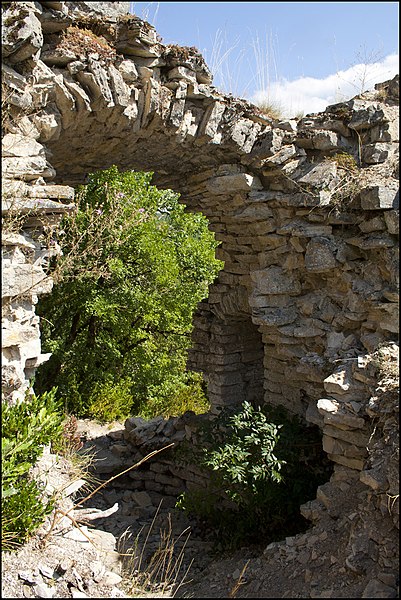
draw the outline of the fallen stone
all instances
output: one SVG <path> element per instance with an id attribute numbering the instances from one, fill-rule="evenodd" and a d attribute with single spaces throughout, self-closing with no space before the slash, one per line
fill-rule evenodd
<path id="1" fill-rule="evenodd" d="M 122 581 L 122 577 L 119 575 L 111 571 L 106 571 L 103 576 L 101 580 L 101 583 L 108 586 L 113 586 L 117 585 Z"/>
<path id="2" fill-rule="evenodd" d="M 54 570 L 51 568 L 44 564 L 41 564 L 37 566 L 41 574 L 45 577 L 49 579 L 52 579 L 54 575 Z"/>
<path id="3" fill-rule="evenodd" d="M 34 585 L 32 584 L 38 583 L 37 579 L 31 571 L 19 571 L 18 573 L 18 577 L 29 584 Z"/>
<path id="4" fill-rule="evenodd" d="M 42 598 L 53 598 L 54 596 L 54 590 L 49 586 L 44 583 L 40 583 L 33 586 L 33 590 L 37 597 Z"/>
<path id="5" fill-rule="evenodd" d="M 143 508 L 143 507 L 147 507 L 152 506 L 152 500 L 149 494 L 148 493 L 143 491 L 144 492 L 134 492 L 132 495 L 132 500 L 139 506 Z"/>
<path id="6" fill-rule="evenodd" d="M 398 597 L 396 589 L 387 585 L 380 581 L 376 579 L 372 579 L 367 585 L 364 589 L 362 593 L 362 598 L 396 598 Z"/>

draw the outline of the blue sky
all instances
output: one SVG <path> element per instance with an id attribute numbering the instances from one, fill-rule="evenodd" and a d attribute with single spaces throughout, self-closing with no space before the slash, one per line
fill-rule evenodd
<path id="1" fill-rule="evenodd" d="M 398 72 L 398 2 L 135 2 L 130 4 L 132 12 L 150 22 L 161 36 L 163 43 L 197 47 L 203 54 L 214 75 L 214 83 L 218 88 L 258 103 L 269 102 L 275 104 L 291 117 L 300 111 L 305 113 L 322 110 L 328 104 L 349 98 L 381 81 L 391 78 Z"/>

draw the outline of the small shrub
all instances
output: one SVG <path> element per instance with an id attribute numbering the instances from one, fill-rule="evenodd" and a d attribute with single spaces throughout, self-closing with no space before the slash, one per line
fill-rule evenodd
<path id="1" fill-rule="evenodd" d="M 338 165 L 338 167 L 351 172 L 354 172 L 359 168 L 355 159 L 352 155 L 345 152 L 340 152 L 342 153 L 337 153 L 329 159 L 333 161 Z"/>
<path id="2" fill-rule="evenodd" d="M 58 439 L 62 431 L 62 417 L 58 409 L 55 399 L 56 390 L 54 387 L 51 391 L 39 396 L 28 397 L 22 402 L 13 406 L 3 402 L 2 408 L 2 548 L 9 549 L 27 540 L 42 523 L 46 515 L 50 513 L 54 504 L 53 498 L 45 502 L 41 497 L 41 491 L 37 483 L 29 479 L 29 471 L 43 452 L 43 448 L 53 440 Z"/>
<path id="3" fill-rule="evenodd" d="M 132 396 L 130 390 L 132 383 L 128 380 L 123 380 L 118 383 L 109 380 L 103 383 L 97 382 L 89 399 L 89 412 L 90 416 L 102 422 L 118 421 L 126 419 L 130 415 L 130 411 L 132 406 Z"/>
<path id="4" fill-rule="evenodd" d="M 201 373 L 189 372 L 186 379 L 178 388 L 169 402 L 168 411 L 166 412 L 165 417 L 174 416 L 179 416 L 183 414 L 187 411 L 192 411 L 196 414 L 202 414 L 208 412 L 210 409 L 210 403 L 207 396 Z"/>
<path id="5" fill-rule="evenodd" d="M 206 524 L 213 527 L 218 545 L 234 549 L 244 543 L 267 543 L 306 529 L 307 523 L 299 513 L 299 506 L 314 497 L 317 487 L 329 478 L 330 466 L 322 451 L 320 436 L 316 428 L 303 426 L 298 418 L 290 416 L 281 409 L 264 408 L 256 410 L 246 401 L 240 413 L 232 415 L 223 414 L 200 433 L 200 440 L 196 448 L 187 449 L 187 461 L 200 465 L 208 472 L 208 487 L 186 492 L 180 498 L 177 506 L 197 516 Z"/>

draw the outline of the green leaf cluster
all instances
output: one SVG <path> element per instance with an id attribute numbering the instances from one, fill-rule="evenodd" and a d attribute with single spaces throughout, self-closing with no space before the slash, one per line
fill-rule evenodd
<path id="1" fill-rule="evenodd" d="M 249 402 L 244 402 L 243 409 L 240 413 L 229 417 L 228 426 L 229 431 L 228 439 L 216 449 L 211 449 L 205 452 L 204 464 L 223 475 L 223 479 L 228 485 L 225 493 L 240 503 L 248 501 L 236 490 L 235 485 L 239 484 L 253 493 L 258 493 L 260 482 L 270 480 L 278 483 L 283 479 L 280 472 L 285 461 L 278 459 L 274 453 L 275 447 L 279 439 L 279 430 L 282 426 L 269 422 L 265 414 L 260 411 L 256 411 Z"/>
<path id="2" fill-rule="evenodd" d="M 91 174 L 87 185 L 81 188 L 77 196 L 78 211 L 62 223 L 63 236 L 59 241 L 64 254 L 53 267 L 56 283 L 52 293 L 39 301 L 37 312 L 42 317 L 42 335 L 44 351 L 51 352 L 53 357 L 38 370 L 36 377 L 37 390 L 42 392 L 55 384 L 68 412 L 84 417 L 93 416 L 109 420 L 135 414 L 168 414 L 188 380 L 185 368 L 192 327 L 192 315 L 199 301 L 207 295 L 208 287 L 223 265 L 215 257 L 216 242 L 204 215 L 187 213 L 177 194 L 169 190 L 161 191 L 150 184 L 152 173 L 120 172 L 115 166 L 107 170 Z M 110 408 L 102 411 L 101 404 Z"/>
<path id="3" fill-rule="evenodd" d="M 40 396 L 33 395 L 17 405 L 12 405 L 2 402 L 2 547 L 23 542 L 36 530 L 43 521 L 44 517 L 52 510 L 53 500 L 44 501 L 41 497 L 41 492 L 36 482 L 30 479 L 29 471 L 43 452 L 43 447 L 61 436 L 63 417 L 58 410 L 58 405 L 55 398 L 56 388 Z"/>
<path id="4" fill-rule="evenodd" d="M 318 485 L 328 480 L 331 472 L 329 464 L 323 453 L 319 431 L 313 427 L 303 425 L 299 419 L 278 408 L 265 407 L 256 409 L 246 401 L 239 412 L 235 414 L 224 412 L 201 430 L 198 446 L 177 453 L 182 461 L 202 465 L 208 476 L 208 485 L 206 489 L 191 490 L 180 497 L 177 506 L 197 516 L 206 524 L 213 527 L 217 544 L 223 547 L 235 548 L 244 543 L 267 543 L 298 532 L 306 528 L 306 522 L 299 513 L 299 505 L 314 497 Z"/>

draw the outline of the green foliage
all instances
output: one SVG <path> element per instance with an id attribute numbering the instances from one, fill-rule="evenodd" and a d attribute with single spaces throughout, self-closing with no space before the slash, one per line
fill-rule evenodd
<path id="1" fill-rule="evenodd" d="M 160 191 L 150 184 L 152 173 L 119 172 L 115 166 L 108 170 L 92 174 L 87 186 L 80 189 L 77 197 L 78 209 L 75 215 L 66 218 L 61 225 L 65 233 L 62 243 L 63 256 L 54 267 L 54 276 L 57 282 L 51 294 L 41 298 L 36 311 L 42 316 L 42 335 L 44 351 L 53 352 L 50 360 L 40 367 L 36 376 L 37 390 L 42 391 L 56 384 L 67 411 L 80 416 L 98 415 L 102 419 L 111 418 L 112 404 L 116 403 L 116 414 L 123 416 L 136 413 L 152 416 L 169 410 L 169 403 L 187 382 L 188 376 L 185 372 L 186 351 L 189 346 L 193 312 L 198 302 L 207 295 L 208 287 L 223 265 L 215 257 L 216 242 L 203 215 L 186 213 L 176 194 L 170 190 Z"/>
<path id="2" fill-rule="evenodd" d="M 44 517 L 52 510 L 53 504 L 52 500 L 42 502 L 40 490 L 36 482 L 29 479 L 29 471 L 43 452 L 43 447 L 61 435 L 63 418 L 59 412 L 55 398 L 56 388 L 40 396 L 34 396 L 16 405 L 11 406 L 3 401 L 2 406 L 2 547 L 23 542 L 33 533 L 43 521 Z"/>
<path id="3" fill-rule="evenodd" d="M 151 418 L 156 415 L 161 415 L 165 418 L 172 416 L 178 416 L 189 410 L 193 411 L 197 414 L 206 413 L 210 408 L 210 404 L 207 398 L 203 380 L 201 374 L 192 372 L 180 373 L 174 378 L 172 376 L 169 381 L 162 382 L 155 389 L 153 394 L 149 396 L 146 402 L 142 404 L 140 411 L 143 418 Z M 159 393 L 162 389 L 163 393 Z"/>
<path id="4" fill-rule="evenodd" d="M 107 422 L 126 419 L 129 415 L 132 402 L 131 391 L 131 384 L 130 380 L 123 380 L 115 384 L 111 380 L 104 383 L 97 382 L 92 393 L 89 398 L 89 410 L 90 416 L 102 422 Z"/>
<path id="5" fill-rule="evenodd" d="M 283 426 L 268 422 L 266 415 L 254 409 L 249 402 L 245 402 L 241 413 L 229 417 L 229 425 L 230 429 L 229 440 L 217 448 L 209 450 L 205 459 L 205 465 L 222 474 L 224 480 L 228 485 L 226 490 L 227 495 L 240 503 L 248 501 L 235 489 L 235 484 L 240 484 L 253 493 L 257 493 L 260 481 L 270 480 L 274 482 L 280 482 L 282 478 L 280 471 L 285 461 L 280 460 L 274 455 L 274 450 L 279 438 L 279 429 Z"/>
<path id="6" fill-rule="evenodd" d="M 203 466 L 208 474 L 208 485 L 206 489 L 191 490 L 180 497 L 177 506 L 199 517 L 204 523 L 213 527 L 219 546 L 234 548 L 244 543 L 270 542 L 298 532 L 307 526 L 299 511 L 299 505 L 314 497 L 317 486 L 328 480 L 329 464 L 324 458 L 317 428 L 306 427 L 295 417 L 290 417 L 281 409 L 264 408 L 256 410 L 246 401 L 240 413 L 232 415 L 222 414 L 208 427 L 203 430 L 197 448 L 187 449 L 186 461 Z"/>

